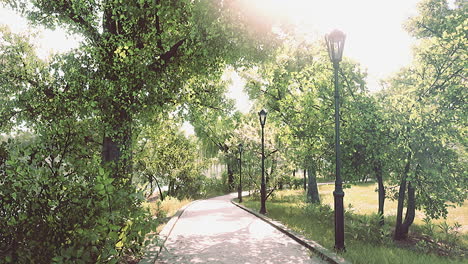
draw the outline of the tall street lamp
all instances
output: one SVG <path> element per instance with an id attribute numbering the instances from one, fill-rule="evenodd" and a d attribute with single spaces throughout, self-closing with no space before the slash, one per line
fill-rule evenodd
<path id="1" fill-rule="evenodd" d="M 344 211 L 343 200 L 344 194 L 342 186 L 342 181 L 340 172 L 341 168 L 340 132 L 339 111 L 340 96 L 339 95 L 338 79 L 339 63 L 342 59 L 343 50 L 346 37 L 344 33 L 338 30 L 334 30 L 325 37 L 329 55 L 334 67 L 334 86 L 335 108 L 335 148 L 336 172 L 335 189 L 333 193 L 334 197 L 335 223 L 335 250 L 340 251 L 345 251 L 344 238 Z"/>
<path id="2" fill-rule="evenodd" d="M 239 157 L 239 177 L 238 194 L 238 198 L 240 204 L 242 201 L 242 157 L 243 145 L 241 144 L 238 145 Z"/>
<path id="3" fill-rule="evenodd" d="M 261 150 L 262 156 L 261 171 L 262 169 L 261 187 L 260 191 L 261 197 L 261 204 L 260 213 L 262 214 L 266 214 L 266 204 L 265 206 L 266 200 L 266 186 L 265 182 L 264 163 L 265 158 L 264 149 L 264 128 L 266 120 L 267 112 L 263 109 L 258 113 L 261 126 L 261 144 L 262 148 Z"/>

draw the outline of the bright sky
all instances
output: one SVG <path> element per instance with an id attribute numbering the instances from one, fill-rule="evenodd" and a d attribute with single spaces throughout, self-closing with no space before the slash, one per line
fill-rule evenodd
<path id="1" fill-rule="evenodd" d="M 309 38 L 320 38 L 335 28 L 343 31 L 347 36 L 344 52 L 344 56 L 350 57 L 361 64 L 369 72 L 368 83 L 370 90 L 379 90 L 378 80 L 387 77 L 403 66 L 408 65 L 411 60 L 411 46 L 415 41 L 402 29 L 402 24 L 407 18 L 416 14 L 416 4 L 420 0 L 395 0 L 389 1 L 381 0 L 249 0 L 240 0 L 245 2 L 254 12 L 258 12 L 262 15 L 277 16 L 290 20 L 300 28 L 300 32 Z M 66 35 L 62 30 L 55 31 L 45 30 L 37 38 L 38 52 L 41 57 L 45 58 L 50 51 L 62 52 L 77 46 L 77 39 Z M 244 83 L 238 75 L 234 73 L 230 75 L 233 80 L 228 96 L 237 99 L 237 108 L 243 112 L 250 110 L 251 104 L 242 89 Z M 31 30 L 26 21 L 14 13 L 4 8 L 0 5 L 0 24 L 6 24 L 15 32 L 23 32 L 27 30 Z"/>
<path id="2" fill-rule="evenodd" d="M 299 27 L 300 34 L 304 35 L 306 39 L 313 39 L 322 38 L 334 29 L 339 29 L 347 35 L 344 51 L 344 55 L 360 63 L 368 73 L 368 87 L 372 92 L 380 89 L 378 81 L 389 76 L 411 62 L 411 47 L 415 42 L 403 28 L 403 24 L 408 18 L 417 14 L 416 5 L 421 0 L 394 0 L 390 1 L 382 0 L 257 0 L 241 0 L 258 12 L 265 16 L 275 16 L 287 19 Z M 237 107 L 244 112 L 248 111 L 251 105 L 248 101 L 246 95 L 242 93 L 242 82 L 234 82 L 229 95 L 237 99 Z M 235 73 L 232 80 L 239 79 Z"/>
<path id="3" fill-rule="evenodd" d="M 0 24 L 7 25 L 13 32 L 17 33 L 26 32 L 30 31 L 31 32 L 39 33 L 36 39 L 35 44 L 37 47 L 37 52 L 40 57 L 44 59 L 48 57 L 51 52 L 65 52 L 69 50 L 78 46 L 78 39 L 76 36 L 72 36 L 68 35 L 65 31 L 60 29 L 55 31 L 48 30 L 43 28 L 33 28 L 28 24 L 27 20 L 20 16 L 14 12 L 5 8 L 0 2 Z"/>

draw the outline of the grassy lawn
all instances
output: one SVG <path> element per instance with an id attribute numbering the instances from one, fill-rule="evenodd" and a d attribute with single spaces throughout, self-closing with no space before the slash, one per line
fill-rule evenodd
<path id="1" fill-rule="evenodd" d="M 349 189 L 345 189 L 344 205 L 347 210 L 350 210 L 358 214 L 364 214 L 369 215 L 377 212 L 378 206 L 377 200 L 378 198 L 378 194 L 375 190 L 377 189 L 377 183 L 367 183 L 356 185 Z M 468 201 L 465 202 L 462 207 L 448 208 L 449 216 L 445 219 L 434 220 L 433 223 L 441 223 L 445 221 L 449 224 L 453 225 L 457 222 L 461 224 L 461 231 L 468 234 Z M 322 203 L 333 206 L 333 195 L 334 185 L 321 185 L 319 188 Z M 389 199 L 386 199 L 385 204 L 385 216 L 395 216 L 397 211 L 397 201 L 393 201 Z M 415 222 L 417 224 L 423 224 L 424 214 L 423 212 L 417 211 Z M 351 208 L 349 208 L 349 204 L 351 204 Z"/>
<path id="2" fill-rule="evenodd" d="M 375 184 L 366 184 L 353 187 L 345 190 L 345 205 L 352 203 L 352 212 L 347 212 L 345 217 L 346 227 L 346 246 L 347 252 L 342 255 L 353 263 L 364 264 L 383 263 L 400 264 L 413 263 L 417 264 L 442 263 L 468 263 L 468 259 L 453 259 L 446 256 L 439 256 L 431 249 L 429 250 L 413 239 L 406 243 L 395 244 L 391 238 L 395 216 L 386 217 L 387 225 L 380 230 L 377 226 L 377 219 L 373 213 L 377 211 L 377 195 L 374 191 Z M 309 206 L 304 202 L 305 198 L 302 190 L 291 190 L 279 191 L 267 201 L 267 209 L 269 217 L 280 221 L 289 227 L 298 232 L 330 249 L 333 249 L 334 237 L 333 210 L 327 205 L 333 202 L 332 192 L 334 187 L 329 185 L 320 186 L 321 199 L 325 206 Z M 462 225 L 467 226 L 466 217 L 463 213 L 468 209 L 466 202 L 463 208 L 450 211 L 450 217 L 451 221 L 456 218 Z M 258 200 L 247 197 L 243 205 L 258 210 L 260 206 Z M 387 201 L 386 206 L 387 212 L 392 213 L 395 203 Z M 466 250 L 468 236 L 466 233 L 460 239 Z M 412 226 L 411 230 L 420 230 L 417 226 Z M 458 251 L 457 255 L 464 255 Z M 421 218 L 417 221 L 422 223 Z"/>

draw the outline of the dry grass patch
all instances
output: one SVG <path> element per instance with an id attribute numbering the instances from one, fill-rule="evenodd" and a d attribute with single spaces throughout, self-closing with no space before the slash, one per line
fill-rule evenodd
<path id="1" fill-rule="evenodd" d="M 158 200 L 154 200 L 146 202 L 145 206 L 148 207 L 152 215 L 156 217 L 157 221 L 160 223 L 157 228 L 157 232 L 158 234 L 173 215 L 181 208 L 186 205 L 193 201 L 192 199 L 186 199 L 180 200 L 174 197 L 167 196 L 164 201 Z"/>

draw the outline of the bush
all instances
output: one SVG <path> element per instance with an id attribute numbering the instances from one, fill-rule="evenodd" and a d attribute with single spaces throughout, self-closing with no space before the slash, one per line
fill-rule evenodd
<path id="1" fill-rule="evenodd" d="M 203 187 L 201 191 L 203 197 L 211 197 L 225 194 L 229 192 L 229 189 L 222 179 L 204 177 L 203 183 Z"/>
<path id="2" fill-rule="evenodd" d="M 293 178 L 291 182 L 294 189 L 299 189 L 303 187 L 304 180 L 301 178 Z"/>
<path id="3" fill-rule="evenodd" d="M 445 221 L 439 224 L 435 224 L 428 218 L 424 218 L 424 225 L 418 228 L 420 233 L 417 238 L 419 240 L 416 245 L 421 251 L 426 252 L 436 252 L 440 255 L 451 256 L 464 256 L 466 251 L 466 246 L 467 245 L 463 246 L 463 239 L 466 239 L 466 235 L 460 233 L 461 226 L 458 222 L 451 225 L 446 222 Z"/>
<path id="4" fill-rule="evenodd" d="M 306 203 L 303 208 L 304 214 L 309 217 L 313 217 L 317 219 L 319 219 L 320 222 L 325 223 L 329 223 L 331 220 L 333 223 L 334 216 L 334 212 L 332 208 L 328 205 L 324 204 Z"/>
<path id="5" fill-rule="evenodd" d="M 345 233 L 347 237 L 352 237 L 356 240 L 365 241 L 374 244 L 374 245 L 389 242 L 391 241 L 391 226 L 379 226 L 380 217 L 378 214 L 366 215 L 357 215 L 349 213 L 351 214 L 346 214 Z"/>
<path id="6" fill-rule="evenodd" d="M 155 228 L 157 224 L 150 221 L 150 212 L 141 206 L 144 196 L 125 180 L 117 181 L 110 177 L 100 165 L 100 157 L 85 159 L 72 155 L 79 153 L 79 149 L 73 150 L 72 154 L 65 152 L 59 143 L 35 139 L 28 142 L 19 142 L 13 139 L 4 144 L 5 154 L 0 165 L 0 243 L 1 263 L 117 263 L 126 253 L 139 254 L 144 246 L 144 235 Z"/>

